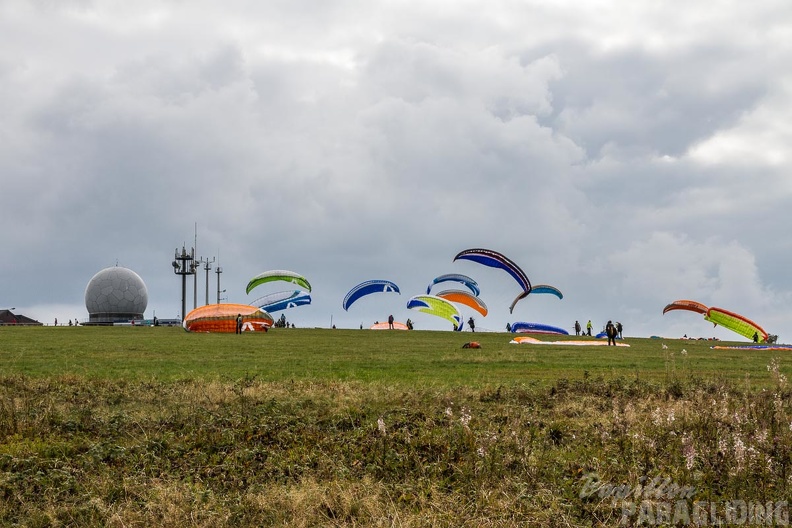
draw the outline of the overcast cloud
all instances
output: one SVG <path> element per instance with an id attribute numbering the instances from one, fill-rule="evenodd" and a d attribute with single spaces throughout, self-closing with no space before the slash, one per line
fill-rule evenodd
<path id="1" fill-rule="evenodd" d="M 411 317 L 419 328 L 446 328 L 444 321 L 406 310 L 406 301 L 442 273 L 465 273 L 478 280 L 491 315 L 476 322 L 481 329 L 503 329 L 507 321 L 534 321 L 570 328 L 576 319 L 602 327 L 609 318 L 623 322 L 626 335 L 738 337 L 690 313 L 661 314 L 665 304 L 682 297 L 740 312 L 789 342 L 792 307 L 790 204 L 792 197 L 792 4 L 786 0 L 749 2 L 515 1 L 182 1 L 0 0 L 0 248 L 0 306 L 48 322 L 86 317 L 84 289 L 95 272 L 117 263 L 135 270 L 149 286 L 147 317 L 179 317 L 181 286 L 171 267 L 175 248 L 191 247 L 198 222 L 198 255 L 219 258 L 226 301 L 245 303 L 289 285 L 261 287 L 246 296 L 247 279 L 267 269 L 290 269 L 306 275 L 314 287 L 313 304 L 286 313 L 299 326 L 365 327 L 393 313 L 399 321 Z M 501 271 L 451 259 L 470 246 L 496 249 L 520 264 L 533 282 L 556 285 L 566 297 L 538 296 L 521 301 L 513 316 L 507 312 L 518 285 Z M 366 298 L 344 313 L 340 302 L 351 286 L 371 278 L 391 279 L 403 294 Z M 216 298 L 216 273 L 211 273 L 209 299 Z M 199 275 L 199 304 L 203 304 L 205 275 Z"/>

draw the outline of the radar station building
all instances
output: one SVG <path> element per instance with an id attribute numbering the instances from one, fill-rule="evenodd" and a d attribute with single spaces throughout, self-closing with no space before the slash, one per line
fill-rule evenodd
<path id="1" fill-rule="evenodd" d="M 143 320 L 148 301 L 148 295 L 146 285 L 138 274 L 127 268 L 117 266 L 104 269 L 95 274 L 88 284 L 85 291 L 85 303 L 89 316 L 88 324 L 100 325 Z"/>

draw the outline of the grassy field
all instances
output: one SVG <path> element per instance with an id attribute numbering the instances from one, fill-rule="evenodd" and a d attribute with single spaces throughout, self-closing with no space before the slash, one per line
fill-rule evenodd
<path id="1" fill-rule="evenodd" d="M 785 353 L 711 350 L 712 342 L 627 339 L 631 348 L 509 345 L 509 334 L 330 330 L 275 330 L 265 335 L 194 335 L 175 328 L 0 328 L 0 526 L 565 526 L 761 524 L 787 524 L 786 500 L 792 490 L 792 404 Z M 482 350 L 460 348 L 475 337 Z"/>
<path id="2" fill-rule="evenodd" d="M 711 345 L 723 342 L 667 340 L 627 338 L 630 347 L 589 347 L 518 345 L 509 344 L 512 333 L 463 333 L 420 331 L 404 332 L 307 329 L 275 329 L 268 333 L 235 335 L 186 333 L 181 328 L 121 327 L 40 327 L 24 328 L 0 327 L 0 375 L 22 374 L 35 377 L 73 375 L 91 378 L 138 380 L 233 379 L 251 376 L 263 381 L 306 380 L 359 381 L 401 385 L 478 386 L 521 383 L 546 385 L 555 383 L 559 378 L 580 379 L 586 372 L 590 376 L 635 378 L 652 381 L 665 380 L 673 369 L 688 376 L 724 379 L 759 387 L 768 384 L 767 366 L 772 358 L 785 353 L 776 351 L 712 350 Z M 482 344 L 482 349 L 461 349 L 463 344 L 474 339 Z"/>

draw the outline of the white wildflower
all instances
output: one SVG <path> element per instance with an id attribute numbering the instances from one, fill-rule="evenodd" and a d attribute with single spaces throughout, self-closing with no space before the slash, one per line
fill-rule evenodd
<path id="1" fill-rule="evenodd" d="M 653 425 L 658 426 L 662 423 L 662 413 L 661 409 L 658 407 L 651 413 L 651 417 Z"/>
<path id="2" fill-rule="evenodd" d="M 682 452 L 685 459 L 685 465 L 688 470 L 692 469 L 695 459 L 696 455 L 696 451 L 692 440 L 689 435 L 685 434 L 682 439 Z"/>
<path id="3" fill-rule="evenodd" d="M 466 407 L 462 407 L 461 412 L 460 423 L 466 428 L 468 428 L 470 420 L 471 420 L 470 410 Z"/>
<path id="4" fill-rule="evenodd" d="M 734 454 L 738 467 L 742 467 L 745 457 L 747 451 L 744 443 L 740 437 L 735 437 L 734 442 Z"/>
<path id="5" fill-rule="evenodd" d="M 386 428 L 384 420 L 381 416 L 377 421 L 377 425 L 379 432 L 383 435 L 387 434 L 386 433 Z"/>

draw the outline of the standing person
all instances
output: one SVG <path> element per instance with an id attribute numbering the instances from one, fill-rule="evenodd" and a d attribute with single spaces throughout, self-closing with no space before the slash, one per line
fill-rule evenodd
<path id="1" fill-rule="evenodd" d="M 475 332 L 475 322 L 471 315 L 468 321 L 468 324 L 471 330 L 471 332 Z"/>
<path id="2" fill-rule="evenodd" d="M 587 335 L 590 336 L 592 335 L 592 330 L 593 326 L 591 320 L 588 320 L 586 327 L 587 329 Z"/>
<path id="3" fill-rule="evenodd" d="M 243 319 L 241 315 L 242 314 L 238 314 L 236 320 L 236 334 L 241 334 L 242 332 L 242 325 Z"/>
<path id="4" fill-rule="evenodd" d="M 753 336 L 753 341 L 754 343 L 758 343 L 759 338 L 758 333 L 759 332 L 755 332 Z"/>
<path id="5" fill-rule="evenodd" d="M 615 338 L 616 340 L 617 331 L 616 326 L 609 320 L 606 325 L 605 330 L 608 341 L 608 345 L 616 345 Z"/>
<path id="6" fill-rule="evenodd" d="M 389 329 L 394 329 L 394 319 L 393 315 L 389 315 L 388 319 Z"/>
<path id="7" fill-rule="evenodd" d="M 54 326 L 57 327 L 58 325 L 58 321 L 56 317 L 54 320 Z"/>
<path id="8" fill-rule="evenodd" d="M 579 321 L 576 320 L 574 326 L 576 336 L 579 336 L 581 332 L 581 326 L 579 322 Z"/>
<path id="9" fill-rule="evenodd" d="M 620 339 L 623 339 L 622 330 L 623 332 L 623 327 L 621 323 L 617 321 L 616 326 L 617 334 Z"/>

